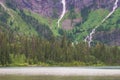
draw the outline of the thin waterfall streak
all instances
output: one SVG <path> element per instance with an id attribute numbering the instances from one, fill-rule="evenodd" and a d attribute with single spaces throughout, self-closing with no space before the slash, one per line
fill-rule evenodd
<path id="1" fill-rule="evenodd" d="M 57 23 L 58 25 L 59 28 L 60 26 L 60 22 L 63 18 L 66 12 L 66 0 L 62 0 L 63 10 L 61 15 Z"/>
<path id="2" fill-rule="evenodd" d="M 86 37 L 84 41 L 88 43 L 89 47 L 91 46 L 91 42 L 93 41 L 93 33 L 94 35 L 96 30 L 100 25 L 100 24 L 104 23 L 115 11 L 117 9 L 118 5 L 117 5 L 119 0 L 116 0 L 114 4 L 113 9 L 101 22 L 99 25 L 94 28 L 90 34 Z"/>
<path id="3" fill-rule="evenodd" d="M 118 6 L 117 4 L 119 0 L 116 0 L 114 4 L 113 9 L 102 21 L 103 24 L 106 20 L 107 19 L 114 13 Z"/>
<path id="4" fill-rule="evenodd" d="M 0 5 L 6 10 L 4 11 L 8 11 L 8 13 L 12 18 L 12 22 L 14 19 L 14 18 L 12 14 L 8 8 L 1 2 L 0 1 Z"/>
<path id="5" fill-rule="evenodd" d="M 5 6 L 1 1 L 0 4 L 6 11 L 7 9 Z"/>

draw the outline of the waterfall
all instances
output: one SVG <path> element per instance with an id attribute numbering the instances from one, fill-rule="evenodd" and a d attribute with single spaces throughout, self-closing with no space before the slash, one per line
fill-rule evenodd
<path id="1" fill-rule="evenodd" d="M 6 10 L 4 11 L 8 11 L 8 13 L 12 18 L 12 22 L 14 19 L 13 15 L 7 7 L 1 2 L 0 1 L 0 5 Z"/>
<path id="2" fill-rule="evenodd" d="M 98 24 L 92 31 L 85 39 L 84 41 L 88 43 L 89 47 L 91 46 L 91 42 L 93 41 L 93 33 L 94 35 L 96 30 L 99 26 Z M 114 13 L 118 6 L 118 1 L 120 0 L 116 0 L 113 7 L 112 11 L 102 20 L 100 24 L 104 23 L 106 20 L 107 19 Z"/>
<path id="3" fill-rule="evenodd" d="M 58 25 L 59 28 L 60 26 L 60 22 L 64 16 L 66 12 L 66 0 L 62 0 L 63 10 L 61 15 L 57 23 Z"/>
<path id="4" fill-rule="evenodd" d="M 0 5 L 6 10 L 7 10 L 6 6 L 1 2 L 0 1 Z"/>

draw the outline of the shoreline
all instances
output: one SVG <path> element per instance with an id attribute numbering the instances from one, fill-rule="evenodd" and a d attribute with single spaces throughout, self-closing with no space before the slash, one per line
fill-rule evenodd
<path id="1" fill-rule="evenodd" d="M 5 68 L 0 68 L 0 76 L 3 75 L 14 75 L 29 76 L 120 76 L 120 69 L 110 69 L 108 68 L 109 69 L 103 68 L 98 68 L 92 67 L 94 68 L 90 67 L 91 68 L 87 67 L 10 67 L 12 68 L 7 67 Z"/>

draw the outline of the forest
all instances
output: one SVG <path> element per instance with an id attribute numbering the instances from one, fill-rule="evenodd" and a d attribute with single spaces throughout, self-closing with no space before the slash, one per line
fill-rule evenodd
<path id="1" fill-rule="evenodd" d="M 38 66 L 96 66 L 115 65 L 120 65 L 120 48 L 117 46 L 109 46 L 104 44 L 98 43 L 95 45 L 91 47 L 89 47 L 86 43 L 82 42 L 78 43 L 73 43 L 69 40 L 67 39 L 65 35 L 60 39 L 58 37 L 58 39 L 53 37 L 49 40 L 46 39 L 33 36 L 21 36 L 19 35 L 17 36 L 10 31 L 2 31 L 1 29 L 0 34 L 0 66 L 33 66 L 31 65 Z"/>

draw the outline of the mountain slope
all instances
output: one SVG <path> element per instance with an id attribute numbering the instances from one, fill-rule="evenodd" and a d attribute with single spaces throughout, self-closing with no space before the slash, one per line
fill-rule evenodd
<path id="1" fill-rule="evenodd" d="M 67 10 L 65 15 L 60 24 L 61 27 L 59 29 L 57 26 L 57 21 L 62 12 L 62 5 L 61 0 L 0 0 L 9 10 L 5 10 L 3 5 L 1 5 L 1 9 L 3 10 L 1 15 L 5 17 L 3 18 L 1 18 L 0 21 L 3 25 L 3 23 L 8 26 L 9 26 L 11 30 L 20 35 L 26 35 L 30 36 L 31 35 L 40 36 L 47 39 L 51 39 L 52 36 L 58 37 L 59 36 L 63 36 L 63 34 L 67 34 L 65 35 L 72 41 L 84 41 L 85 37 L 89 34 L 94 27 L 98 25 L 107 14 L 112 10 L 115 0 L 71 0 L 66 0 L 66 4 Z M 107 44 L 116 45 L 116 43 L 118 43 L 117 45 L 120 45 L 119 40 L 120 38 L 118 34 L 114 35 L 114 38 L 112 38 L 113 34 L 117 33 L 120 31 L 116 31 L 120 28 L 120 7 L 118 7 L 114 14 L 102 24 L 100 25 L 95 34 L 94 37 L 95 42 L 97 42 L 99 41 Z M 120 0 L 118 3 L 118 6 L 120 6 Z M 111 35 L 110 37 L 107 35 Z M 6 15 L 4 14 L 5 12 L 6 14 Z M 106 39 L 103 38 L 107 37 L 106 38 Z M 117 42 L 116 41 L 117 38 Z"/>
<path id="2" fill-rule="evenodd" d="M 9 8 L 7 8 L 7 6 L 3 3 L 2 2 L 1 11 L 2 9 L 1 14 L 1 22 L 5 24 L 10 27 L 10 29 L 16 34 L 17 32 L 17 35 L 23 35 L 32 36 L 32 35 L 44 37 L 44 38 L 49 39 L 48 35 L 49 36 L 52 36 L 52 33 L 48 26 L 45 24 L 41 22 L 43 21 L 39 21 L 35 18 L 31 16 L 27 15 L 27 11 L 25 10 L 26 11 L 20 10 L 16 10 Z M 7 11 L 3 6 L 3 4 L 7 9 Z M 36 14 L 30 13 L 34 15 Z M 10 17 L 5 16 L 8 15 Z M 5 21 L 3 18 L 5 17 Z M 6 15 L 5 14 L 6 12 Z M 41 18 L 42 20 L 42 17 Z"/>

